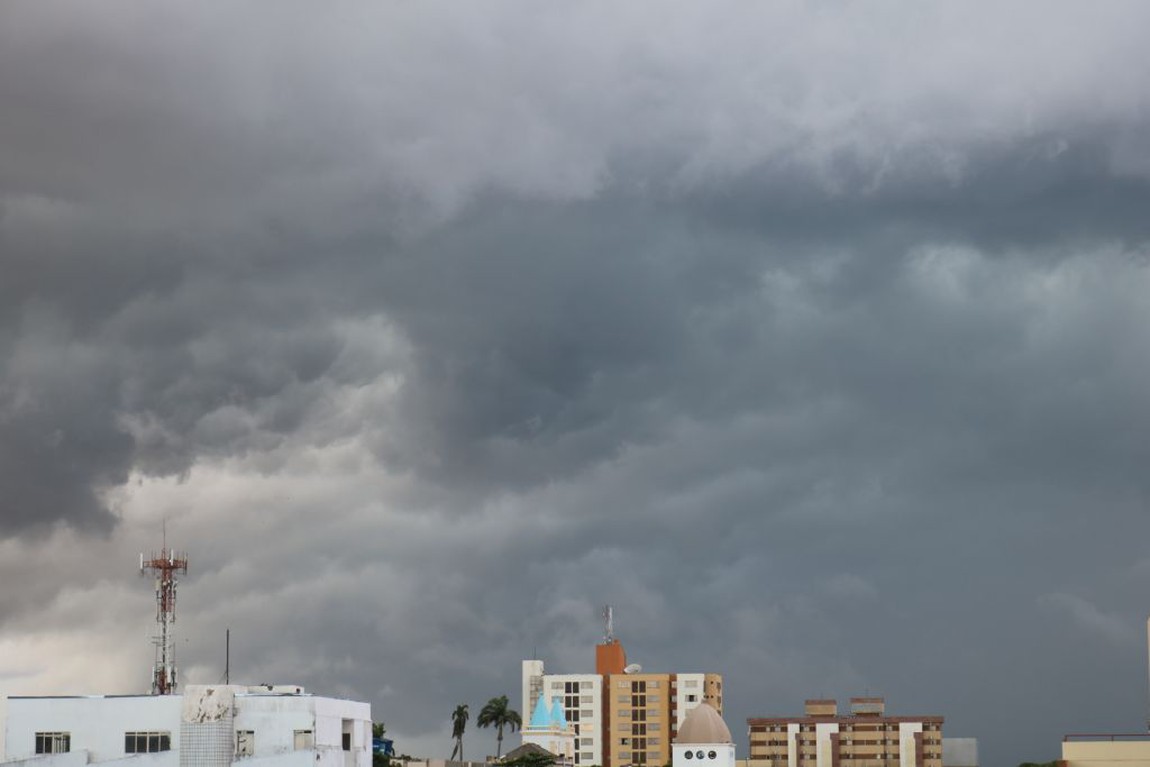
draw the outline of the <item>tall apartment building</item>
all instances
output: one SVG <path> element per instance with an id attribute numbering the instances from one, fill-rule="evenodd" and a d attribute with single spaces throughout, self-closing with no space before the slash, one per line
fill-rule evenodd
<path id="1" fill-rule="evenodd" d="M 617 639 L 611 638 L 596 646 L 596 670 L 594 674 L 547 674 L 542 660 L 525 660 L 522 665 L 522 705 L 525 718 L 532 716 L 541 694 L 545 703 L 559 700 L 566 720 L 576 729 L 575 765 L 609 767 L 661 767 L 671 761 L 671 745 L 688 712 L 704 700 L 722 714 L 722 676 L 710 673 L 643 673 L 635 666 L 628 666 L 624 649 Z"/>
<path id="2" fill-rule="evenodd" d="M 748 767 L 942 767 L 942 716 L 887 716 L 883 698 L 858 697 L 850 699 L 850 714 L 839 716 L 836 700 L 807 700 L 804 717 L 748 718 L 750 745 Z"/>

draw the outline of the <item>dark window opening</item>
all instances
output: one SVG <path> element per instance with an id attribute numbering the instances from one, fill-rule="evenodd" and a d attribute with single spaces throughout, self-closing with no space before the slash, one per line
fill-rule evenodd
<path id="1" fill-rule="evenodd" d="M 125 753 L 153 753 L 171 750 L 171 740 L 169 732 L 126 732 L 125 737 Z"/>
<path id="2" fill-rule="evenodd" d="M 35 735 L 35 754 L 42 754 L 65 753 L 70 752 L 70 733 L 64 732 L 37 732 Z"/>

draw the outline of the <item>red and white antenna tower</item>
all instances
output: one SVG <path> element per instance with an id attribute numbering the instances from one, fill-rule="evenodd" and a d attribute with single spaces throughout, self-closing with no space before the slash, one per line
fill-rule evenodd
<path id="1" fill-rule="evenodd" d="M 185 553 L 167 549 L 165 536 L 164 545 L 158 555 L 154 553 L 146 560 L 144 554 L 140 553 L 140 573 L 150 572 L 155 575 L 155 589 L 157 608 L 156 622 L 160 625 L 160 633 L 152 638 L 156 649 L 152 677 L 152 695 L 165 695 L 174 693 L 177 686 L 177 670 L 174 662 L 175 648 L 173 632 L 171 626 L 176 620 L 177 573 L 187 573 L 188 558 Z"/>

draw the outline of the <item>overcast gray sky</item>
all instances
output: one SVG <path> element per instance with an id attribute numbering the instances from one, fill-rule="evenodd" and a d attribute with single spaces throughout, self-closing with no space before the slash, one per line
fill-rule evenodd
<path id="1" fill-rule="evenodd" d="M 728 720 L 745 754 L 745 717 L 798 713 L 805 697 L 885 693 L 891 712 L 945 715 L 945 734 L 979 737 L 987 766 L 1057 757 L 1064 732 L 1142 730 L 1147 712 L 1145 621 L 1150 601 L 1150 12 L 1147 2 L 580 2 L 25 2 L 0 3 L 0 693 L 128 692 L 147 688 L 153 611 L 151 585 L 134 577 L 136 554 L 168 540 L 191 553 L 179 601 L 179 655 L 186 682 L 221 679 L 225 628 L 233 629 L 233 679 L 303 683 L 317 692 L 367 699 L 406 753 L 447 756 L 453 707 L 519 691 L 519 661 L 537 651 L 552 671 L 591 671 L 601 605 L 610 602 L 629 655 L 649 669 L 724 673 Z M 494 751 L 492 735 L 469 732 L 464 745 L 472 756 Z"/>

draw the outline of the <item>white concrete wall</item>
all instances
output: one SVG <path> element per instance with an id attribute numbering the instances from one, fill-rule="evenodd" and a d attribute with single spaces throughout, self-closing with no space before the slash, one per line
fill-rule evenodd
<path id="1" fill-rule="evenodd" d="M 123 757 L 125 731 L 160 731 L 170 733 L 172 751 L 178 750 L 181 696 L 146 696 L 9 698 L 6 732 L 8 760 L 16 760 L 34 756 L 36 732 L 62 731 L 71 733 L 71 749 L 90 751 L 92 761 L 106 761 Z"/>
<path id="2" fill-rule="evenodd" d="M 101 767 L 175 767 L 178 763 L 178 751 L 138 754 L 129 755 L 116 759 L 101 763 Z"/>
<path id="3" fill-rule="evenodd" d="M 788 722 L 787 727 L 788 755 L 788 767 L 797 767 L 798 753 L 796 745 L 796 737 L 800 732 L 800 725 L 795 722 Z"/>
<path id="4" fill-rule="evenodd" d="M 316 730 L 316 751 L 320 754 L 319 767 L 371 767 L 371 748 L 372 744 L 370 704 L 366 703 L 330 698 L 316 698 L 315 712 Z M 342 752 L 342 735 L 345 722 L 349 725 L 352 736 L 350 752 Z M 338 759 L 332 749 L 338 749 L 343 755 L 342 759 Z"/>
<path id="5" fill-rule="evenodd" d="M 914 765 L 918 767 L 918 763 L 916 758 L 915 735 L 923 731 L 923 724 L 920 722 L 900 722 L 899 728 L 900 765 Z"/>
<path id="6" fill-rule="evenodd" d="M 100 697 L 9 698 L 6 732 L 8 760 L 33 759 L 38 767 L 78 767 L 74 762 L 86 751 L 83 763 L 104 763 L 127 758 L 134 767 L 177 767 L 183 696 L 146 696 Z M 234 730 L 254 731 L 255 755 L 239 760 L 238 764 L 254 767 L 262 760 L 283 756 L 290 762 L 305 760 L 310 767 L 371 767 L 371 716 L 369 703 L 304 695 L 253 694 L 239 691 L 235 697 Z M 170 733 L 172 751 L 165 754 L 125 755 L 124 734 L 130 731 L 157 731 Z M 68 732 L 71 736 L 72 755 L 34 757 L 36 732 Z M 294 738 L 295 730 L 312 730 L 314 737 L 314 748 L 296 752 Z M 351 751 L 343 751 L 344 727 L 351 733 Z"/>
<path id="7" fill-rule="evenodd" d="M 88 752 L 82 750 L 50 755 L 40 755 L 26 759 L 19 759 L 6 762 L 4 766 L 21 767 L 84 767 L 88 764 L 89 758 Z"/>
<path id="8" fill-rule="evenodd" d="M 244 759 L 234 763 L 238 766 L 247 767 L 310 767 L 317 763 L 315 759 L 315 752 L 310 750 L 303 750 L 266 757 L 257 756 Z"/>
<path id="9" fill-rule="evenodd" d="M 731 744 L 673 744 L 671 750 L 672 767 L 735 767 L 735 746 Z M 714 760 L 709 756 L 712 751 L 716 754 Z M 691 758 L 687 758 L 687 752 L 691 752 Z"/>
<path id="10" fill-rule="evenodd" d="M 523 660 L 521 675 L 521 694 L 519 710 L 524 723 L 529 722 L 532 712 L 532 708 L 537 700 L 539 692 L 542 688 L 545 671 L 544 662 L 540 660 Z"/>
<path id="11" fill-rule="evenodd" d="M 817 767 L 831 767 L 832 763 L 832 746 L 830 735 L 839 731 L 839 724 L 836 722 L 821 722 L 815 724 L 816 756 L 816 761 Z"/>
<path id="12" fill-rule="evenodd" d="M 331 698 L 288 695 L 239 694 L 236 699 L 235 731 L 254 731 L 254 760 L 305 752 L 317 767 L 371 767 L 371 729 L 370 704 Z M 295 748 L 295 734 L 296 730 L 310 730 L 313 734 L 313 749 L 297 752 Z M 343 735 L 346 726 L 351 735 L 351 751 L 343 751 Z M 241 761 L 243 765 L 256 764 L 246 757 Z"/>
<path id="13" fill-rule="evenodd" d="M 677 687 L 676 694 L 676 700 L 673 705 L 674 714 L 676 721 L 676 730 L 680 728 L 687 714 L 703 700 L 705 689 L 705 675 L 701 673 L 684 673 L 675 675 Z M 695 701 L 689 701 L 688 697 L 694 695 Z"/>

